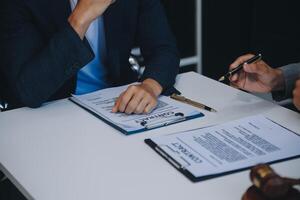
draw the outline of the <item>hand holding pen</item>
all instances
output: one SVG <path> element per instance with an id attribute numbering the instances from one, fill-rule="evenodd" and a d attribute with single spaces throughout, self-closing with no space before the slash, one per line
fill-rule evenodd
<path id="1" fill-rule="evenodd" d="M 259 55 L 252 56 L 248 59 L 244 61 L 244 60 L 239 60 L 242 61 L 242 63 L 239 63 L 237 66 L 233 65 L 237 63 L 233 63 L 230 67 L 230 68 L 229 72 L 220 78 L 219 81 L 224 81 L 226 77 L 228 80 L 232 76 L 236 74 L 242 70 L 245 64 L 250 64 L 260 61 L 262 59 L 262 55 L 261 54 L 257 54 Z M 240 61 L 238 60 L 241 58 L 238 58 L 236 62 Z"/>
<path id="2" fill-rule="evenodd" d="M 224 77 L 224 79 L 227 78 L 230 80 L 232 86 L 251 92 L 255 92 L 264 93 L 283 89 L 284 85 L 284 81 L 281 69 L 273 69 L 261 59 L 261 53 L 255 56 L 251 54 L 247 54 L 238 58 L 230 65 L 229 69 L 230 71 Z"/>

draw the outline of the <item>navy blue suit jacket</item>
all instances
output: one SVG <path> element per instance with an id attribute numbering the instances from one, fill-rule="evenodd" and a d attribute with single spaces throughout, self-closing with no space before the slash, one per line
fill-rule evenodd
<path id="1" fill-rule="evenodd" d="M 71 12 L 69 0 L 2 0 L 0 11 L 0 54 L 1 58 L 0 73 L 1 82 L 3 88 L 0 92 L 4 93 L 4 98 L 14 107 L 22 106 L 37 107 L 46 101 L 68 97 L 75 90 L 77 72 L 94 58 L 94 54 L 86 40 L 82 41 L 69 24 L 67 20 Z M 141 79 L 152 78 L 159 82 L 165 91 L 169 90 L 175 82 L 175 78 L 178 72 L 179 64 L 178 52 L 161 5 L 159 0 L 118 0 L 104 12 L 104 22 L 107 46 L 108 57 L 106 65 L 108 69 L 108 78 L 112 85 L 119 85 L 137 81 L 137 76 L 130 68 L 128 61 L 131 49 L 135 46 L 140 46 L 145 61 L 146 69 Z"/>

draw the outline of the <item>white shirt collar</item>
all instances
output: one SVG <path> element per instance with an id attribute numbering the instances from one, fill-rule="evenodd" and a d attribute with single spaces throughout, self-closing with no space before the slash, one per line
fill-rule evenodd
<path id="1" fill-rule="evenodd" d="M 78 0 L 70 0 L 71 9 L 74 10 L 74 9 L 77 4 Z"/>

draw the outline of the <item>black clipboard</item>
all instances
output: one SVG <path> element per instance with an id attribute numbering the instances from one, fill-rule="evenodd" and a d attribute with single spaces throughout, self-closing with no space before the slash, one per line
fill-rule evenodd
<path id="1" fill-rule="evenodd" d="M 156 144 L 153 140 L 149 139 L 146 139 L 144 140 L 147 145 L 148 145 L 164 159 L 185 176 L 191 181 L 195 183 L 196 182 L 204 181 L 210 179 L 235 173 L 251 169 L 251 168 L 255 166 L 250 166 L 238 169 L 225 172 L 202 176 L 198 177 L 194 176 L 191 172 L 186 169 L 166 152 Z M 266 162 L 266 164 L 272 164 L 289 160 L 293 159 L 300 158 L 300 152 L 299 155 L 294 156 L 269 162 Z"/>

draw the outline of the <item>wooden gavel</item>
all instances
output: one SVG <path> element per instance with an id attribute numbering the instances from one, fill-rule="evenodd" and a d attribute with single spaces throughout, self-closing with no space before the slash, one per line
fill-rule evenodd
<path id="1" fill-rule="evenodd" d="M 300 179 L 294 179 L 282 177 L 275 173 L 275 172 L 272 168 L 267 165 L 263 164 L 261 164 L 256 166 L 251 170 L 250 174 L 250 178 L 254 186 L 263 193 L 263 195 L 270 199 L 276 199 L 281 198 L 288 194 L 289 190 L 294 186 L 296 185 L 300 185 Z"/>

